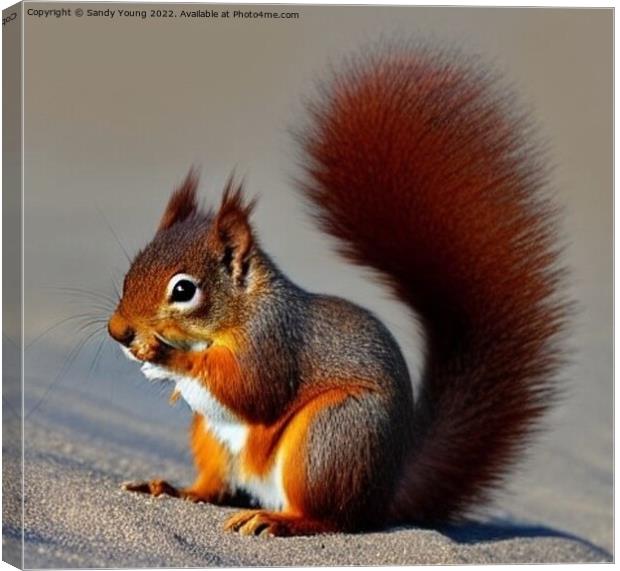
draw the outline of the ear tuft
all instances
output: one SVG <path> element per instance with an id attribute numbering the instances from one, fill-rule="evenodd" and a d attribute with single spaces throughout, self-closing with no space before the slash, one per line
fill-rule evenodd
<path id="1" fill-rule="evenodd" d="M 199 179 L 196 169 L 192 167 L 186 177 L 182 184 L 175 189 L 170 198 L 161 219 L 158 227 L 158 231 L 165 230 L 195 214 L 198 209 L 197 196 L 197 190 Z"/>
<path id="2" fill-rule="evenodd" d="M 255 199 L 246 203 L 243 192 L 243 184 L 234 182 L 234 174 L 231 174 L 225 186 L 222 201 L 215 220 L 215 225 L 218 239 L 222 246 L 224 254 L 222 260 L 237 280 L 242 280 L 247 270 L 247 260 L 254 244 L 253 235 L 249 219 L 256 203 Z"/>
<path id="3" fill-rule="evenodd" d="M 232 216 L 236 217 L 240 216 L 248 220 L 257 203 L 255 199 L 246 204 L 243 191 L 243 181 L 236 184 L 233 172 L 229 177 L 224 188 L 222 200 L 218 214 L 218 222 L 224 222 L 228 217 Z"/>

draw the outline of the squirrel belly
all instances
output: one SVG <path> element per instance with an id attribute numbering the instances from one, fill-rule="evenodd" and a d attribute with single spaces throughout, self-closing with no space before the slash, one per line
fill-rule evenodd
<path id="1" fill-rule="evenodd" d="M 301 535 L 410 523 L 432 525 L 459 520 L 486 503 L 522 454 L 557 392 L 555 377 L 563 356 L 560 342 L 568 317 L 556 235 L 556 210 L 547 198 L 547 175 L 530 123 L 495 76 L 462 55 L 402 44 L 362 55 L 337 71 L 310 102 L 307 123 L 297 134 L 305 156 L 300 186 L 323 230 L 335 238 L 341 253 L 352 262 L 372 269 L 393 294 L 415 314 L 425 334 L 425 358 L 415 397 L 404 357 L 389 330 L 371 313 L 343 299 L 309 293 L 291 282 L 263 250 L 250 220 L 254 203 L 245 200 L 241 186 L 229 179 L 219 208 L 202 210 L 197 201 L 197 177 L 192 171 L 170 197 L 153 240 L 135 258 L 125 278 L 122 298 L 108 325 L 109 332 L 152 380 L 171 379 L 194 412 L 190 439 L 198 476 L 191 486 L 180 490 L 161 480 L 129 485 L 128 490 L 230 504 L 241 491 L 253 497 L 259 508 L 242 512 L 229 519 L 226 528 L 248 534 Z"/>

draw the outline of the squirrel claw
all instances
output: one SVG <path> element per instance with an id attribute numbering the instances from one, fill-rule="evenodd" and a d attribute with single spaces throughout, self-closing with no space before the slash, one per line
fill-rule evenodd
<path id="1" fill-rule="evenodd" d="M 243 535 L 249 535 L 250 528 L 249 524 L 261 514 L 261 510 L 248 510 L 239 512 L 228 519 L 224 526 L 225 531 L 239 532 Z"/>
<path id="2" fill-rule="evenodd" d="M 226 521 L 224 529 L 228 531 L 238 532 L 242 535 L 250 536 L 267 537 L 305 535 L 313 535 L 317 533 L 328 532 L 332 529 L 326 524 L 305 519 L 298 516 L 277 512 L 271 512 L 263 510 L 247 510 L 235 514 Z"/>
<path id="3" fill-rule="evenodd" d="M 141 489 L 147 485 L 148 487 L 148 482 L 129 481 L 125 481 L 120 484 L 120 488 L 125 491 L 144 492 L 148 492 L 148 488 Z"/>
<path id="4" fill-rule="evenodd" d="M 258 533 L 258 536 L 262 537 L 271 538 L 275 537 L 275 534 L 271 531 L 269 527 L 267 526 Z"/>

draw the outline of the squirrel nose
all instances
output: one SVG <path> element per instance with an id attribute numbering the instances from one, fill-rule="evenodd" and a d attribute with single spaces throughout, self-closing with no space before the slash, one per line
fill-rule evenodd
<path id="1" fill-rule="evenodd" d="M 123 319 L 116 312 L 108 322 L 108 331 L 111 337 L 118 342 L 127 347 L 130 346 L 135 337 L 135 330 Z"/>

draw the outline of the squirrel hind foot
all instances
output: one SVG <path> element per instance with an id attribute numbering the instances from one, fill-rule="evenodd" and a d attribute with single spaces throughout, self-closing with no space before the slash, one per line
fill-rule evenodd
<path id="1" fill-rule="evenodd" d="M 227 520 L 224 526 L 225 531 L 237 532 L 242 535 L 266 537 L 308 536 L 337 531 L 333 526 L 328 523 L 310 519 L 301 515 L 255 509 L 238 512 Z"/>

